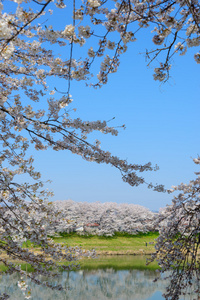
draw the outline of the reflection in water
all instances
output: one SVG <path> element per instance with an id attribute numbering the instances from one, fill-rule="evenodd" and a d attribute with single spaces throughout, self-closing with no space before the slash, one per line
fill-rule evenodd
<path id="1" fill-rule="evenodd" d="M 67 292 L 52 291 L 51 289 L 36 285 L 27 280 L 29 286 L 32 290 L 32 299 L 37 300 L 52 300 L 56 299 L 63 300 L 67 299 L 86 300 L 91 300 L 118 299 L 123 300 L 127 299 L 140 300 L 146 300 L 150 296 L 154 294 L 157 290 L 164 291 L 163 283 L 160 279 L 155 283 L 151 283 L 157 273 L 147 270 L 142 271 L 132 270 L 115 271 L 112 269 L 103 270 L 70 272 L 62 272 L 58 278 L 52 280 L 51 282 L 57 284 L 61 284 L 67 288 L 68 288 Z M 17 284 L 20 277 L 16 274 L 11 276 L 7 275 L 2 276 L 0 282 L 0 287 L 1 293 L 5 292 L 11 295 L 11 299 L 14 300 L 23 299 L 24 297 Z"/>
<path id="2" fill-rule="evenodd" d="M 126 270 L 116 271 L 112 269 L 106 269 L 102 270 L 89 271 L 83 270 L 75 272 L 62 272 L 58 278 L 52 279 L 51 283 L 60 284 L 68 289 L 65 292 L 52 290 L 43 286 L 34 285 L 30 280 L 27 280 L 27 284 L 32 291 L 32 300 L 68 300 L 66 299 L 75 300 L 102 300 L 106 299 L 125 300 L 159 300 L 163 299 L 160 292 L 164 293 L 164 284 L 162 279 L 159 279 L 155 284 L 153 281 L 157 274 L 155 271 L 145 270 L 141 271 L 137 270 Z M 11 275 L 4 275 L 0 277 L 0 289 L 1 293 L 7 293 L 11 295 L 11 300 L 20 300 L 25 299 L 17 284 L 20 277 L 16 274 Z"/>

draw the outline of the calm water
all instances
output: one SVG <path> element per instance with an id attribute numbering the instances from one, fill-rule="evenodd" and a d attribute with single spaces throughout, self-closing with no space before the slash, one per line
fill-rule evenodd
<path id="1" fill-rule="evenodd" d="M 165 281 L 161 278 L 154 284 L 153 279 L 158 275 L 156 271 L 144 270 L 115 270 L 111 268 L 106 268 L 108 269 L 85 270 L 66 272 L 61 273 L 59 277 L 49 280 L 55 284 L 61 284 L 68 290 L 64 292 L 54 291 L 43 286 L 34 285 L 30 280 L 27 280 L 28 288 L 31 290 L 32 300 L 64 300 L 68 299 L 73 300 L 102 300 L 106 299 L 121 300 L 163 300 L 162 294 L 165 288 Z M 10 300 L 20 300 L 24 299 L 23 293 L 19 288 L 17 283 L 20 278 L 16 273 L 12 275 L 2 275 L 0 278 L 0 289 L 1 293 L 7 293 L 11 296 Z"/>

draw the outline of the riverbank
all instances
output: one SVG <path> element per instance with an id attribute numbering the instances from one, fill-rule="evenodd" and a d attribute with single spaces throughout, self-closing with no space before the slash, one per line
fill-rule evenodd
<path id="1" fill-rule="evenodd" d="M 137 234 L 139 235 L 117 234 L 112 237 L 88 236 L 84 236 L 76 234 L 66 234 L 61 237 L 53 237 L 53 240 L 57 243 L 61 243 L 64 245 L 73 246 L 77 246 L 81 247 L 86 250 L 95 249 L 97 255 L 149 255 L 155 252 L 155 247 L 156 239 L 159 235 L 158 233 L 148 232 L 150 233 Z"/>
<path id="2" fill-rule="evenodd" d="M 159 234 L 150 232 L 146 234 L 131 235 L 125 234 L 118 234 L 112 237 L 86 236 L 82 236 L 75 233 L 62 236 L 52 237 L 54 242 L 73 247 L 77 246 L 83 248 L 81 249 L 90 250 L 95 249 L 98 258 L 92 259 L 82 259 L 77 263 L 80 264 L 81 269 L 108 268 L 112 268 L 125 269 L 129 268 L 150 269 L 157 269 L 159 265 L 152 263 L 154 264 L 146 267 L 146 258 L 156 250 L 154 248 L 158 235 Z M 40 249 L 38 246 L 34 247 L 29 241 L 23 244 L 23 248 L 28 248 L 36 254 L 40 254 Z M 22 268 L 27 268 L 31 270 L 30 266 L 22 262 L 18 262 L 14 261 L 18 264 L 22 264 Z M 2 265 L 0 265 L 0 271 L 4 271 L 6 268 Z M 7 257 L 6 255 L 2 253 L 2 258 Z"/>
<path id="3" fill-rule="evenodd" d="M 118 255 L 105 255 L 107 256 L 100 255 L 93 259 L 84 258 L 78 261 L 77 260 L 77 265 L 79 265 L 78 269 L 76 268 L 72 269 L 75 271 L 82 270 L 87 270 L 108 269 L 112 269 L 117 271 L 120 270 L 133 270 L 131 269 L 140 270 L 149 270 L 154 271 L 158 269 L 159 267 L 156 261 L 153 262 L 148 265 L 146 264 L 147 260 L 147 259 L 151 257 L 147 255 L 140 256 L 126 255 L 120 256 L 120 260 Z M 32 272 L 35 270 L 28 264 L 23 263 L 25 262 L 19 262 L 15 261 L 16 264 L 20 264 L 22 270 L 30 272 Z M 6 265 L 0 264 L 0 271 L 4 273 L 7 269 Z M 70 263 L 68 262 L 61 262 L 67 265 Z"/>

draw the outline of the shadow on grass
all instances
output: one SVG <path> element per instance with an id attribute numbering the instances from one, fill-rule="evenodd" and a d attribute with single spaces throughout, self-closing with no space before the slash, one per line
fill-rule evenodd
<path id="1" fill-rule="evenodd" d="M 126 232 L 115 232 L 112 236 L 108 236 L 104 235 L 103 236 L 99 236 L 95 234 L 94 235 L 90 234 L 79 234 L 75 232 L 69 233 L 63 232 L 59 233 L 60 237 L 67 238 L 77 237 L 85 239 L 90 239 L 96 237 L 96 238 L 108 240 L 117 238 L 118 237 L 135 238 L 140 238 L 147 237 L 156 238 L 160 235 L 159 234 L 156 230 L 155 232 L 146 232 L 148 233 L 139 232 L 136 234 L 130 234 Z M 52 236 L 52 238 L 56 240 L 58 238 Z"/>

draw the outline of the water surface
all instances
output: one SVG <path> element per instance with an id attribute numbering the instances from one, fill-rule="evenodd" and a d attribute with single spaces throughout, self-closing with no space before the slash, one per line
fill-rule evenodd
<path id="1" fill-rule="evenodd" d="M 29 279 L 24 278 L 28 286 L 28 289 L 31 289 L 31 295 L 33 300 L 93 300 L 102 300 L 106 299 L 121 300 L 160 300 L 165 299 L 161 296 L 165 289 L 166 282 L 160 277 L 157 282 L 153 282 L 154 278 L 158 276 L 158 272 L 154 270 L 142 270 L 132 268 L 126 269 L 117 269 L 117 265 L 115 269 L 111 267 L 87 270 L 87 269 L 77 271 L 63 272 L 56 278 L 48 279 L 53 285 L 60 284 L 67 290 L 61 291 L 52 290 L 46 287 L 33 284 Z M 6 293 L 11 295 L 11 300 L 20 300 L 24 299 L 23 293 L 18 286 L 18 281 L 20 281 L 20 277 L 18 274 L 8 275 L 5 274 L 0 277 L 0 289 L 1 293 Z M 126 258 L 129 262 L 131 258 L 130 256 Z M 132 257 L 132 259 L 137 261 L 137 257 Z M 145 259 L 142 260 L 145 266 Z M 46 281 L 46 278 L 40 278 Z M 118 257 L 118 261 L 120 261 L 120 257 Z M 124 256 L 122 260 L 126 260 Z"/>

